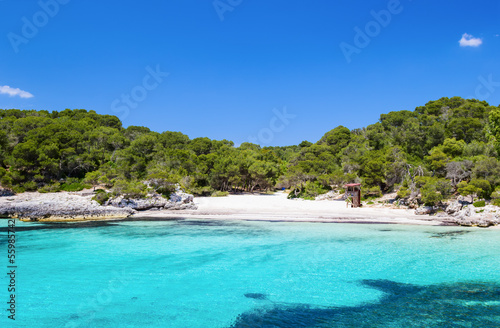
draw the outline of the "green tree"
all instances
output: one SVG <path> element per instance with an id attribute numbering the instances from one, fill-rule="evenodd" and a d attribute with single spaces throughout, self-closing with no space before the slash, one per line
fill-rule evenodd
<path id="1" fill-rule="evenodd" d="M 465 196 L 470 196 L 471 198 L 471 202 L 474 202 L 474 197 L 480 192 L 479 188 L 465 181 L 461 181 L 457 186 L 457 190 L 460 195 Z"/>
<path id="2" fill-rule="evenodd" d="M 425 157 L 425 161 L 427 162 L 429 168 L 433 173 L 438 175 L 439 176 L 444 176 L 444 175 L 446 171 L 446 164 L 448 163 L 449 159 L 449 157 L 438 147 L 436 147 L 431 150 L 430 155 Z"/>

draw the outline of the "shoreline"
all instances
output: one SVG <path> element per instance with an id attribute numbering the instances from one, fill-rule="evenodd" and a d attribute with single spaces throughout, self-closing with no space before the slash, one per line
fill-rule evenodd
<path id="1" fill-rule="evenodd" d="M 294 217 L 264 214 L 201 214 L 181 213 L 177 214 L 173 213 L 163 213 L 156 211 L 156 213 L 138 213 L 124 219 L 137 221 L 142 220 L 162 220 L 189 219 L 196 220 L 247 221 L 283 222 L 321 223 L 338 223 L 361 224 L 388 224 L 411 225 L 444 226 L 460 226 L 451 221 L 443 220 L 436 220 L 432 219 L 422 220 L 399 218 L 394 219 L 383 217 L 376 217 L 372 218 L 362 217 L 341 217 L 337 216 L 327 217 Z"/>
<path id="2" fill-rule="evenodd" d="M 317 201 L 297 199 L 287 199 L 287 194 L 281 191 L 271 195 L 252 194 L 232 195 L 224 197 L 197 197 L 193 199 L 196 209 L 158 210 L 159 209 L 126 212 L 126 209 L 106 206 L 106 210 L 99 208 L 99 215 L 82 215 L 81 213 L 72 215 L 57 214 L 37 220 L 18 218 L 25 222 L 56 223 L 84 222 L 88 221 L 159 220 L 191 219 L 196 220 L 228 220 L 286 222 L 334 223 L 367 224 L 391 224 L 423 226 L 459 226 L 452 216 L 442 216 L 416 215 L 414 210 L 376 207 L 346 208 L 345 201 L 333 200 L 321 200 Z M 78 205 L 85 204 L 90 201 L 90 197 L 71 194 L 59 194 L 58 196 L 68 201 L 66 208 L 78 209 Z M 38 199 L 35 194 L 21 195 L 13 197 L 19 197 L 21 201 L 30 198 Z M 82 201 L 77 204 L 71 202 L 76 200 Z M 500 226 L 488 227 L 497 230 Z"/>

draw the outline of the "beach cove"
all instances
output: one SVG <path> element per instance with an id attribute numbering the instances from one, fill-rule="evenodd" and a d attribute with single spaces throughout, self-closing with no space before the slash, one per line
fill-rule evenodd
<path id="1" fill-rule="evenodd" d="M 416 215 L 414 210 L 404 209 L 362 207 L 358 208 L 347 207 L 346 202 L 341 200 L 329 201 L 318 201 L 298 199 L 287 199 L 287 194 L 283 192 L 278 192 L 269 195 L 253 194 L 231 195 L 224 197 L 196 197 L 194 200 L 197 210 L 165 211 L 146 211 L 133 214 L 130 218 L 177 218 L 181 217 L 193 219 L 217 219 L 269 221 L 314 222 L 365 223 L 381 223 L 423 225 L 454 225 L 450 217 L 433 217 L 425 215 Z"/>
<path id="2" fill-rule="evenodd" d="M 70 193 L 64 192 L 43 194 L 34 192 L 5 197 L 0 197 L 0 210 L 3 215 L 21 219 L 25 221 L 54 222 L 98 221 L 103 220 L 119 220 L 127 218 L 139 219 L 143 218 L 148 219 L 158 218 L 163 219 L 185 218 L 194 219 L 214 219 L 312 222 L 375 223 L 409 224 L 414 225 L 456 225 L 451 217 L 443 216 L 415 215 L 415 210 L 377 207 L 348 208 L 343 200 L 332 200 L 317 201 L 298 199 L 288 199 L 286 192 L 278 192 L 271 194 L 234 194 L 224 197 L 195 197 L 182 193 L 172 195 L 170 199 L 156 198 L 141 200 L 123 200 L 119 198 L 112 205 L 102 206 L 92 200 L 92 193 Z"/>

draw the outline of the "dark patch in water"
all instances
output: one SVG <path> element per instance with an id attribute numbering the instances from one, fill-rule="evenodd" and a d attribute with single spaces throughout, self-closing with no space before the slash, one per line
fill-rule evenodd
<path id="1" fill-rule="evenodd" d="M 472 231 L 465 230 L 461 230 L 459 231 L 452 231 L 437 233 L 432 234 L 430 237 L 431 238 L 444 238 L 448 237 L 451 239 L 456 239 L 457 236 L 460 236 L 471 232 Z"/>
<path id="2" fill-rule="evenodd" d="M 239 222 L 234 222 L 218 220 L 189 220 L 182 218 L 125 218 L 119 220 L 97 221 L 60 222 L 34 222 L 21 226 L 16 226 L 16 232 L 26 231 L 47 230 L 72 229 L 103 228 L 101 227 L 124 227 L 119 223 L 126 222 L 155 222 L 166 221 L 174 223 L 169 228 L 184 227 L 191 227 L 195 228 L 200 227 L 219 227 L 223 229 L 218 233 L 225 234 L 229 234 L 240 233 L 244 234 L 249 232 L 248 230 L 239 232 L 238 229 L 231 229 L 245 226 Z M 154 234 L 154 237 L 160 237 L 164 235 L 171 235 L 176 233 L 166 228 L 160 230 L 154 227 L 149 230 L 140 230 L 128 229 L 127 237 L 147 237 Z M 106 234 L 110 234 L 121 233 L 121 231 L 113 230 L 99 230 L 99 233 Z M 261 229 L 252 229 L 252 234 L 258 235 L 266 230 Z M 7 227 L 0 227 L 0 232 L 6 233 L 8 229 Z M 203 235 L 208 232 L 200 229 L 199 233 Z M 194 236 L 193 231 L 189 231 L 190 236 Z"/>
<path id="3" fill-rule="evenodd" d="M 64 222 L 31 222 L 23 226 L 16 225 L 16 232 L 21 231 L 46 230 L 63 229 L 72 229 L 87 228 L 120 226 L 120 222 L 148 222 L 169 221 L 173 222 L 177 225 L 206 226 L 237 226 L 238 224 L 234 222 L 213 221 L 195 220 L 188 220 L 181 218 L 125 218 L 120 220 L 90 221 Z M 8 232 L 8 227 L 0 227 L 0 232 Z"/>
<path id="4" fill-rule="evenodd" d="M 241 314 L 230 327 L 235 328 L 241 328 L 260 327 L 264 328 L 295 327 L 325 328 L 330 327 L 433 327 L 500 327 L 500 285 L 488 283 L 462 283 L 421 286 L 399 283 L 387 280 L 362 280 L 362 284 L 368 287 L 378 289 L 386 294 L 377 303 L 370 303 L 352 307 L 326 307 L 320 308 L 302 304 L 294 305 L 274 305 L 270 307 L 264 307 Z"/>
<path id="5" fill-rule="evenodd" d="M 34 222 L 28 225 L 24 226 L 16 226 L 16 232 L 23 231 L 42 230 L 65 229 L 91 228 L 97 227 L 112 226 L 116 226 L 119 225 L 111 221 L 81 221 L 79 222 L 74 222 L 42 223 Z M 6 227 L 1 227 L 0 232 L 7 232 L 8 228 Z"/>
<path id="6" fill-rule="evenodd" d="M 138 300 L 138 297 L 132 297 L 131 300 L 134 301 Z"/>
<path id="7" fill-rule="evenodd" d="M 259 300 L 267 300 L 267 296 L 266 294 L 258 293 L 247 293 L 243 295 L 247 298 L 249 298 Z"/>
<path id="8" fill-rule="evenodd" d="M 381 229 L 378 231 L 385 232 L 390 232 L 394 230 L 389 229 Z"/>

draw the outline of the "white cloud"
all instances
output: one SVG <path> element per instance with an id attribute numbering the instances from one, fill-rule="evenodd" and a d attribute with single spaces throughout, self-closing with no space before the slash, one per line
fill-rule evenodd
<path id="1" fill-rule="evenodd" d="M 468 46 L 473 47 L 477 47 L 482 44 L 482 39 L 480 38 L 474 38 L 472 35 L 465 33 L 462 36 L 462 37 L 459 42 L 460 46 L 462 47 L 466 47 Z"/>
<path id="2" fill-rule="evenodd" d="M 34 97 L 33 94 L 30 93 L 26 91 L 24 91 L 18 88 L 13 88 L 9 86 L 0 86 L 0 94 L 7 94 L 12 97 L 14 96 L 18 96 L 22 98 L 30 98 Z"/>

